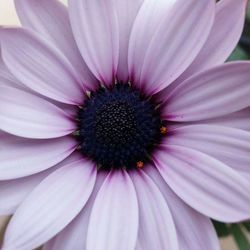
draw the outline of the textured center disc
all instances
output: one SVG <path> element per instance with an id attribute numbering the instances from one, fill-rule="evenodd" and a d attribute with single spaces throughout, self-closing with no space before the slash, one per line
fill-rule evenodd
<path id="1" fill-rule="evenodd" d="M 160 141 L 160 132 L 161 122 L 159 113 L 155 107 L 155 104 L 144 96 L 138 91 L 132 88 L 127 84 L 117 84 L 112 89 L 108 89 L 101 88 L 90 96 L 84 104 L 83 109 L 80 109 L 79 114 L 80 125 L 79 123 L 81 149 L 82 153 L 96 162 L 100 167 L 105 169 L 118 168 L 134 168 L 138 162 L 143 162 L 148 161 L 151 154 L 155 146 Z"/>
<path id="2" fill-rule="evenodd" d="M 108 144 L 111 146 L 114 145 L 118 146 L 124 143 L 127 143 L 132 141 L 137 132 L 137 125 L 135 121 L 135 116 L 133 108 L 130 104 L 124 101 L 118 101 L 114 100 L 114 101 L 106 104 L 97 112 L 95 125 L 96 135 L 97 141 L 101 143 Z"/>

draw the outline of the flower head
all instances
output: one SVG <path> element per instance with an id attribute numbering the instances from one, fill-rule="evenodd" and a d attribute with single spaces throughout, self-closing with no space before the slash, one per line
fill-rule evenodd
<path id="1" fill-rule="evenodd" d="M 32 249 L 44 244 L 46 249 L 128 250 L 151 249 L 218 250 L 219 246 L 210 218 L 226 222 L 242 221 L 250 218 L 249 170 L 250 156 L 250 62 L 224 63 L 237 43 L 243 28 L 246 0 L 221 0 L 217 3 L 213 0 L 102 0 L 69 0 L 69 9 L 55 0 L 15 0 L 16 6 L 23 28 L 0 28 L 1 57 L 0 72 L 0 149 L 0 214 L 14 214 L 7 228 L 2 248 L 23 250 Z"/>

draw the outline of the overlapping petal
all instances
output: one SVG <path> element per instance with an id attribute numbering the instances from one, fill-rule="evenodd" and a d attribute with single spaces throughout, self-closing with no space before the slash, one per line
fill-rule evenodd
<path id="1" fill-rule="evenodd" d="M 167 98 L 163 107 L 163 117 L 168 120 L 177 121 L 197 121 L 207 119 L 215 118 L 235 112 L 248 107 L 250 104 L 250 84 L 249 80 L 250 76 L 250 62 L 235 62 L 233 63 L 229 63 L 207 70 L 188 79 L 177 86 Z"/>
<path id="2" fill-rule="evenodd" d="M 203 121 L 204 124 L 209 124 L 225 126 L 241 129 L 246 131 L 250 131 L 250 107 L 248 107 L 246 108 L 241 110 L 221 117 L 218 117 L 216 118 Z"/>
<path id="3" fill-rule="evenodd" d="M 67 157 L 76 149 L 77 145 L 77 141 L 73 138 L 64 136 L 66 137 L 44 140 L 27 139 L 20 137 L 14 136 L 4 133 L 5 134 L 0 133 L 0 180 L 5 180 L 19 178 L 38 173 L 55 165 Z"/>
<path id="4" fill-rule="evenodd" d="M 30 175 L 29 177 L 8 181 L 0 181 L 0 198 L 5 204 L 0 206 L 0 214 L 16 212 L 9 225 L 4 239 L 3 250 L 16 249 L 21 250 L 32 249 L 50 240 L 44 249 L 51 250 L 85 249 L 90 250 L 149 250 L 153 249 L 190 250 L 219 250 L 219 244 L 212 224 L 208 217 L 227 222 L 233 222 L 249 219 L 250 187 L 250 176 L 249 172 L 250 133 L 241 129 L 249 130 L 248 117 L 250 102 L 250 64 L 242 62 L 223 65 L 189 77 L 193 74 L 223 62 L 233 49 L 242 31 L 246 1 L 221 0 L 215 5 L 215 0 L 157 0 L 114 1 L 110 0 L 69 0 L 70 21 L 66 8 L 56 0 L 15 0 L 22 23 L 33 31 L 21 29 L 0 29 L 0 38 L 3 59 L 11 73 L 18 79 L 16 88 L 11 87 L 16 82 L 0 62 L 0 129 L 21 137 L 17 137 L 0 132 L 0 179 L 11 179 Z M 147 175 L 142 169 L 131 173 L 124 170 L 112 171 L 108 175 L 101 173 L 96 180 L 97 170 L 93 163 L 86 160 L 63 161 L 78 145 L 69 136 L 76 128 L 74 107 L 67 104 L 79 105 L 83 103 L 83 91 L 96 87 L 97 79 L 106 86 L 114 83 L 117 77 L 125 82 L 129 79 L 149 95 L 157 93 L 178 79 L 167 91 L 164 101 L 163 118 L 175 122 L 187 122 L 182 126 L 176 126 L 153 157 L 157 170 L 149 165 Z M 18 81 L 32 90 L 27 92 L 18 86 Z M 226 45 L 219 44 L 224 36 L 229 36 Z M 209 125 L 200 125 L 200 121 L 206 121 Z M 228 19 L 228 11 L 234 14 Z M 238 172 L 246 174 L 244 179 Z M 63 112 L 64 107 L 70 112 Z M 37 184 L 38 186 L 28 195 Z"/>
<path id="5" fill-rule="evenodd" d="M 117 12 L 118 16 L 119 28 L 119 61 L 117 73 L 117 77 L 120 81 L 127 82 L 129 78 L 128 69 L 128 49 L 130 36 L 133 25 L 136 17 L 143 2 L 143 0 L 126 0 L 128 1 L 121 0 L 117 0 L 113 2 L 115 3 Z"/>
<path id="6" fill-rule="evenodd" d="M 135 21 L 130 40 L 128 60 L 130 77 L 132 81 L 145 89 L 148 94 L 152 94 L 163 89 L 178 77 L 192 62 L 202 47 L 206 40 L 213 23 L 215 11 L 215 1 L 210 0 L 206 1 L 186 0 L 169 1 L 161 0 L 157 1 L 153 0 L 145 0 Z M 185 22 L 182 20 L 185 15 Z"/>
<path id="7" fill-rule="evenodd" d="M 138 229 L 138 203 L 134 186 L 128 174 L 124 171 L 117 171 L 115 172 L 111 172 L 104 182 L 96 198 L 90 217 L 87 240 L 87 250 L 101 250 L 105 249 L 114 250 L 120 249 L 121 250 L 134 250 L 136 244 Z"/>
<path id="8" fill-rule="evenodd" d="M 44 250 L 67 250 L 71 249 L 78 250 L 82 250 L 86 248 L 86 242 L 89 220 L 93 205 L 97 194 L 107 175 L 107 172 L 99 172 L 97 176 L 95 186 L 91 195 L 87 203 L 84 208 L 76 218 L 62 231 L 55 237 L 51 240 L 44 246 Z"/>
<path id="9" fill-rule="evenodd" d="M 13 180 L 4 181 L 0 181 L 0 215 L 8 215 L 13 214 L 21 203 L 36 186 L 45 178 L 51 173 L 56 170 L 56 169 L 66 165 L 72 162 L 80 159 L 78 155 L 77 154 L 73 154 L 52 168 L 34 175 L 26 177 Z M 35 164 L 32 166 L 35 167 Z"/>
<path id="10" fill-rule="evenodd" d="M 97 81 L 90 72 L 88 68 L 82 58 L 79 51 L 75 41 L 73 35 L 69 19 L 68 11 L 66 6 L 56 0 L 44 0 L 40 1 L 32 0 L 15 0 L 15 4 L 17 12 L 23 27 L 31 29 L 38 32 L 41 35 L 48 41 L 63 53 L 71 63 L 75 70 L 78 80 L 79 81 L 84 83 L 84 87 L 88 87 L 88 89 L 92 89 L 96 86 Z"/>
<path id="11" fill-rule="evenodd" d="M 236 46 L 240 38 L 244 26 L 247 0 L 220 0 L 216 5 L 216 14 L 214 23 L 211 31 L 206 42 L 201 50 L 193 62 L 188 68 L 181 76 L 178 80 L 179 82 L 189 77 L 194 74 L 207 69 L 213 67 L 222 63 L 229 57 L 233 50 Z"/>
<path id="12" fill-rule="evenodd" d="M 20 87 L 20 83 L 17 82 L 17 81 L 9 71 L 5 65 L 2 59 L 1 47 L 0 50 L 0 86 L 6 85 L 7 86 Z"/>
<path id="13" fill-rule="evenodd" d="M 2 48 L 2 56 L 5 63 L 13 75 L 23 84 L 28 87 L 45 96 L 53 99 L 57 101 L 69 104 L 82 104 L 84 96 L 84 89 L 81 82 L 76 78 L 75 70 L 69 62 L 56 48 L 52 46 L 43 39 L 34 33 L 24 29 L 18 28 L 2 28 L 0 31 L 0 40 Z"/>
<path id="14" fill-rule="evenodd" d="M 153 179 L 160 190 L 166 201 L 170 209 L 175 225 L 177 233 L 178 241 L 180 250 L 218 250 L 220 250 L 219 241 L 214 228 L 212 224 L 210 219 L 199 213 L 184 203 L 169 187 L 160 175 L 158 171 L 153 167 L 147 168 L 147 174 Z"/>
<path id="15" fill-rule="evenodd" d="M 238 129 L 221 126 L 211 125 L 191 125 L 175 129 L 172 136 L 168 138 L 167 143 L 173 145 L 178 145 L 187 147 L 192 148 L 205 153 L 225 163 L 229 166 L 242 173 L 246 172 L 250 172 L 250 132 Z"/>
<path id="16" fill-rule="evenodd" d="M 138 172 L 134 172 L 130 175 L 133 181 L 137 194 L 139 206 L 139 230 L 136 249 L 139 250 L 164 249 L 168 249 L 175 250 L 179 249 L 178 244 L 174 221 L 169 209 L 168 205 L 165 200 L 160 191 L 151 179 L 142 171 Z"/>
<path id="17" fill-rule="evenodd" d="M 96 168 L 90 163 L 84 160 L 80 160 L 65 166 L 57 170 L 40 183 L 36 189 L 29 195 L 17 210 L 10 222 L 7 228 L 4 238 L 3 249 L 20 249 L 18 250 L 34 249 L 53 237 L 75 218 L 84 206 L 89 198 L 93 189 L 96 176 Z"/>
<path id="18" fill-rule="evenodd" d="M 154 158 L 156 166 L 164 179 L 174 192 L 189 205 L 201 213 L 209 217 L 220 221 L 231 222 L 246 220 L 250 218 L 249 204 L 250 200 L 250 193 L 245 191 L 249 189 L 250 185 L 248 181 L 237 172 L 218 160 L 198 151 L 181 146 L 164 145 L 161 151 L 158 152 Z"/>
<path id="19" fill-rule="evenodd" d="M 69 0 L 69 14 L 74 36 L 80 51 L 86 63 L 94 75 L 104 84 L 109 85 L 113 83 L 117 71 L 119 56 L 119 26 L 115 6 L 112 0 L 106 0 L 102 1 L 94 0 L 85 0 L 81 1 L 75 0 Z"/>
<path id="20" fill-rule="evenodd" d="M 0 118 L 1 122 L 0 125 L 0 129 L 15 135 L 29 138 L 44 139 L 61 137 L 68 134 L 72 133 L 76 129 L 76 125 L 70 117 L 63 111 L 54 105 L 50 103 L 45 100 L 34 95 L 18 89 L 4 86 L 0 86 Z"/>

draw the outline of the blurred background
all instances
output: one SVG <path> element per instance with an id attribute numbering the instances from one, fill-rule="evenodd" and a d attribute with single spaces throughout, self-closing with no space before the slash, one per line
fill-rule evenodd
<path id="1" fill-rule="evenodd" d="M 250 223 L 243 223 L 231 225 L 232 224 L 223 224 L 216 222 L 214 222 L 217 232 L 220 237 L 221 244 L 222 250 L 250 250 Z M 245 28 L 241 39 L 237 47 L 228 60 L 228 61 L 241 60 L 250 60 L 250 5 L 248 8 Z M 19 21 L 16 15 L 13 0 L 0 0 L 0 25 L 20 25 Z M 0 217 L 0 242 L 6 225 L 9 219 L 8 217 Z M 60 0 L 66 4 L 67 0 Z M 250 210 L 250 203 L 249 208 Z"/>

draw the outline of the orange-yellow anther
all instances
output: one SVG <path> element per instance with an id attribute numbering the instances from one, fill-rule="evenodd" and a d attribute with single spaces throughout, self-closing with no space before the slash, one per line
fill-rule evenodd
<path id="1" fill-rule="evenodd" d="M 144 167 L 144 163 L 142 161 L 138 161 L 136 165 L 137 165 L 137 168 L 141 168 L 140 169 Z"/>
<path id="2" fill-rule="evenodd" d="M 163 126 L 160 128 L 161 135 L 162 133 L 163 135 L 167 134 L 168 130 L 167 132 L 167 127 Z"/>

